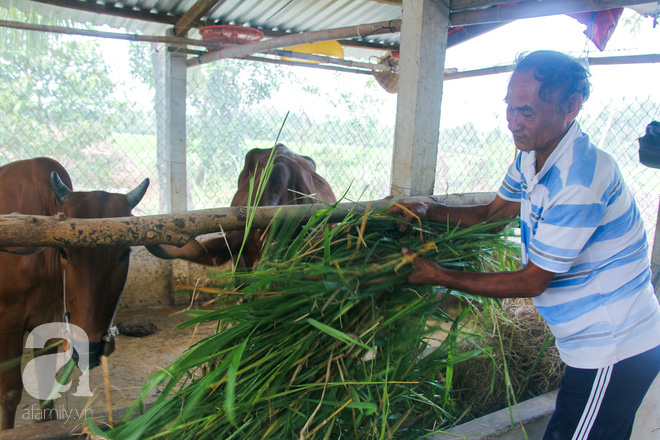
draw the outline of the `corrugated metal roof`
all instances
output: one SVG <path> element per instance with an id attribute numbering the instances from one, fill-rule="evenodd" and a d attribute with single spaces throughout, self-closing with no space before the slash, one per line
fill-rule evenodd
<path id="1" fill-rule="evenodd" d="M 400 19 L 402 15 L 402 7 L 370 0 L 220 0 L 202 19 L 198 25 L 213 23 L 242 25 L 270 31 L 291 32 L 303 32 L 352 26 L 367 23 Z M 13 7 L 25 12 L 30 12 L 63 20 L 96 25 L 105 25 L 130 32 L 138 32 L 150 35 L 163 35 L 173 25 L 105 14 L 25 0 L 0 0 L 0 7 Z M 173 21 L 182 16 L 195 5 L 196 0 L 103 0 L 91 2 L 79 1 L 82 7 L 88 7 L 92 2 L 97 7 L 120 8 L 124 11 L 130 11 L 171 16 Z M 385 34 L 366 38 L 363 40 L 387 44 L 399 44 L 399 34 Z M 190 37 L 197 38 L 197 32 L 192 31 Z"/>
<path id="2" fill-rule="evenodd" d="M 151 35 L 164 35 L 167 29 L 173 25 L 140 20 L 117 16 L 102 14 L 81 10 L 25 0 L 0 0 L 0 7 L 15 8 L 20 11 L 39 15 L 63 21 L 100 26 L 106 25 L 112 28 L 126 30 L 127 32 L 140 33 Z M 145 1 L 144 2 L 138 1 L 133 3 L 153 3 L 153 0 L 149 2 Z M 113 6 L 115 2 L 105 2 Z"/>
<path id="3" fill-rule="evenodd" d="M 259 28 L 267 35 L 276 36 L 282 33 L 295 33 L 347 27 L 368 23 L 383 22 L 402 18 L 402 7 L 394 0 L 306 0 L 217 0 L 216 4 L 193 24 L 193 29 L 210 24 L 232 24 Z M 16 8 L 22 11 L 85 24 L 104 25 L 131 33 L 142 33 L 148 35 L 163 35 L 183 16 L 197 5 L 200 0 L 9 0 L 0 0 L 0 7 Z M 360 44 L 371 46 L 375 44 L 382 50 L 399 44 L 400 33 L 366 36 L 358 40 Z M 477 9 L 514 3 L 503 0 L 452 0 L 452 6 L 460 8 L 463 3 L 468 9 Z M 487 23 L 483 25 L 469 26 L 465 38 L 455 34 L 455 43 L 490 30 L 500 24 Z M 645 5 L 633 1 L 620 1 L 619 4 L 632 4 L 636 10 L 657 17 L 659 2 L 651 2 Z M 199 38 L 199 33 L 194 29 L 187 35 L 191 38 Z"/>

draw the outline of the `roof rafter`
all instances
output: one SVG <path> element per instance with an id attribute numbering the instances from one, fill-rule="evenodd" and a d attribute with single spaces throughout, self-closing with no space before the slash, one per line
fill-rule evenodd
<path id="1" fill-rule="evenodd" d="M 493 6 L 497 6 L 502 4 L 511 3 L 511 0 L 450 0 L 450 11 L 456 11 L 485 8 Z"/>
<path id="2" fill-rule="evenodd" d="M 371 1 L 379 3 L 397 6 L 402 6 L 402 4 L 403 0 L 369 0 Z"/>
<path id="3" fill-rule="evenodd" d="M 174 36 L 183 36 L 192 28 L 199 24 L 203 17 L 213 9 L 221 0 L 198 0 L 186 13 L 177 20 L 174 29 Z"/>
<path id="4" fill-rule="evenodd" d="M 83 11 L 109 15 L 158 23 L 175 25 L 179 18 L 172 15 L 135 10 L 134 9 L 122 8 L 95 3 L 76 0 L 30 0 L 34 2 L 71 9 L 81 10 Z"/>

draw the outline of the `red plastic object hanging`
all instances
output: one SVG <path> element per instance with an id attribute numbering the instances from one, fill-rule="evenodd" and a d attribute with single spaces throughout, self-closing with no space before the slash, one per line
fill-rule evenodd
<path id="1" fill-rule="evenodd" d="M 604 51 L 605 47 L 616 27 L 619 19 L 623 11 L 623 8 L 615 8 L 611 9 L 591 12 L 584 12 L 569 15 L 588 27 L 584 32 L 587 37 L 593 42 L 600 51 Z"/>
<path id="2" fill-rule="evenodd" d="M 257 29 L 240 26 L 228 25 L 215 25 L 213 26 L 207 26 L 199 29 L 202 39 L 208 41 L 218 41 L 224 44 L 244 44 L 257 42 L 261 40 L 264 36 L 263 32 Z"/>

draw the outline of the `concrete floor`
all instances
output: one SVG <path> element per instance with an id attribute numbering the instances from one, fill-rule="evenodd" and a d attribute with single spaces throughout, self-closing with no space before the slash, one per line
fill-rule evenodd
<path id="1" fill-rule="evenodd" d="M 156 333 L 143 337 L 117 336 L 115 352 L 108 358 L 110 376 L 112 407 L 114 409 L 130 406 L 138 396 L 150 373 L 169 365 L 176 359 L 193 343 L 216 332 L 214 323 L 203 324 L 196 328 L 178 329 L 179 324 L 185 322 L 190 318 L 182 311 L 186 308 L 182 306 L 170 306 L 134 309 L 122 309 L 118 315 L 117 322 L 129 318 L 146 318 L 155 324 L 158 329 Z M 70 419 L 66 422 L 74 426 L 79 418 L 93 417 L 97 414 L 108 413 L 103 382 L 102 368 L 98 367 L 89 372 L 89 388 L 94 395 L 90 397 L 77 397 L 72 395 L 79 383 L 80 371 L 76 368 L 72 378 L 72 388 L 56 401 L 54 407 L 59 419 Z M 17 427 L 23 426 L 39 422 L 37 414 L 38 401 L 24 391 L 22 399 L 17 411 L 15 422 Z M 156 399 L 154 394 L 151 400 Z"/>

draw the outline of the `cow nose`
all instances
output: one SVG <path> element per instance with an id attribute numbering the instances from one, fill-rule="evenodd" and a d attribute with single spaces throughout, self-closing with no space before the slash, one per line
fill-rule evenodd
<path id="1" fill-rule="evenodd" d="M 77 349 L 73 348 L 72 357 L 77 366 L 82 367 L 79 363 L 81 359 L 81 356 L 86 356 L 89 369 L 92 369 L 102 364 L 100 359 L 102 355 L 108 356 L 110 354 L 114 351 L 114 340 L 108 342 L 103 341 L 90 343 L 87 347 L 87 351 L 79 353 Z M 83 369 L 84 365 L 82 365 Z"/>
<path id="2" fill-rule="evenodd" d="M 102 355 L 105 356 L 109 356 L 114 352 L 115 348 L 115 342 L 114 338 L 109 338 L 109 340 L 103 342 L 103 348 Z"/>

